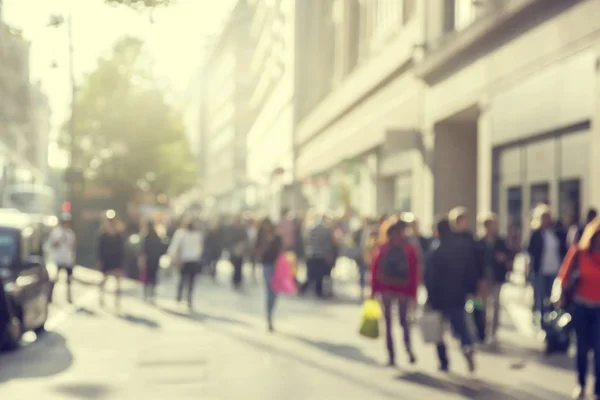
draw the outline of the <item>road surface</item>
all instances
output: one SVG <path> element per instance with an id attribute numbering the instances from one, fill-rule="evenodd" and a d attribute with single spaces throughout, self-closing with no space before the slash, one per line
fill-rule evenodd
<path id="1" fill-rule="evenodd" d="M 138 284 L 131 282 L 125 286 L 126 296 L 119 314 L 114 311 L 110 295 L 105 309 L 99 308 L 97 290 L 92 284 L 98 277 L 82 269 L 77 276 L 89 284 L 77 283 L 75 288 L 76 306 L 68 306 L 64 300 L 62 283 L 58 285 L 48 332 L 15 352 L 0 355 L 0 399 L 25 399 L 66 400 L 74 399 L 145 400 L 195 399 L 210 400 L 333 400 L 486 399 L 517 399 L 548 400 L 568 398 L 574 383 L 574 375 L 565 357 L 546 359 L 539 354 L 538 344 L 518 331 L 507 317 L 503 323 L 500 348 L 481 351 L 477 355 L 478 373 L 470 376 L 456 346 L 451 356 L 452 375 L 438 373 L 434 349 L 421 343 L 415 328 L 416 352 L 419 358 L 417 366 L 406 366 L 399 346 L 399 368 L 384 368 L 386 358 L 383 341 L 366 340 L 356 335 L 361 305 L 347 298 L 331 302 L 324 302 L 309 298 L 281 298 L 277 308 L 276 333 L 268 334 L 263 316 L 263 293 L 261 283 L 249 283 L 241 294 L 232 290 L 225 275 L 217 285 L 203 276 L 195 297 L 196 312 L 190 314 L 185 307 L 173 301 L 174 281 L 165 282 L 160 289 L 160 298 L 155 307 L 140 301 Z"/>

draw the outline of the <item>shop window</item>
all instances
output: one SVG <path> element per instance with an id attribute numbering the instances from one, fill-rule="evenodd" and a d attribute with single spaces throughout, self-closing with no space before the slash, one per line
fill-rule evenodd
<path id="1" fill-rule="evenodd" d="M 412 177 L 410 174 L 398 176 L 395 180 L 394 185 L 394 210 L 397 212 L 412 212 Z"/>
<path id="2" fill-rule="evenodd" d="M 559 187 L 559 219 L 562 224 L 566 228 L 579 223 L 581 212 L 581 185 L 579 179 L 573 179 L 571 180 L 565 180 L 560 182 Z"/>
<path id="3" fill-rule="evenodd" d="M 550 203 L 550 185 L 547 183 L 539 183 L 535 184 L 532 184 L 530 188 L 531 202 L 531 211 L 540 204 L 544 204 L 549 205 Z"/>
<path id="4" fill-rule="evenodd" d="M 520 249 L 522 241 L 522 232 L 523 224 L 522 226 L 523 204 L 523 193 L 521 187 L 512 187 L 507 189 L 507 231 L 507 239 L 510 247 L 514 250 Z"/>

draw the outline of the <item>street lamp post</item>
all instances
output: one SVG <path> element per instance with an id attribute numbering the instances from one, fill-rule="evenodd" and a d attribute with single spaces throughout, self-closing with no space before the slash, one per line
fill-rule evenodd
<path id="1" fill-rule="evenodd" d="M 75 74 L 73 21 L 72 12 L 70 9 L 67 17 L 60 15 L 51 15 L 48 26 L 57 28 L 66 24 L 68 45 L 68 61 L 70 90 L 71 94 L 70 115 L 68 123 L 68 137 L 69 139 L 67 151 L 69 160 L 69 166 L 65 171 L 64 179 L 67 186 L 67 200 L 72 204 L 73 210 L 74 225 L 76 225 L 77 212 L 78 208 L 76 192 L 77 183 L 82 182 L 82 174 L 78 171 L 76 158 L 77 152 L 77 147 L 76 108 L 76 91 L 77 91 Z"/>

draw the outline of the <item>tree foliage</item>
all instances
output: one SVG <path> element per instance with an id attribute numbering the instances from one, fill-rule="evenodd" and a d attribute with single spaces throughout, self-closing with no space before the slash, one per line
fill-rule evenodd
<path id="1" fill-rule="evenodd" d="M 71 147 L 71 139 L 76 150 L 73 165 L 87 172 L 88 178 L 107 184 L 124 195 L 132 195 L 139 181 L 149 181 L 153 191 L 177 194 L 193 185 L 196 178 L 196 167 L 186 138 L 181 114 L 165 101 L 165 92 L 153 77 L 150 67 L 151 61 L 143 49 L 143 42 L 133 37 L 124 37 L 116 43 L 108 56 L 99 59 L 96 69 L 85 77 L 76 94 L 73 116 L 75 133 L 73 137 L 64 129 L 61 142 L 65 146 Z"/>
<path id="2" fill-rule="evenodd" d="M 135 9 L 154 8 L 162 6 L 167 6 L 174 2 L 174 0 L 105 0 L 106 3 L 113 5 L 125 5 Z"/>

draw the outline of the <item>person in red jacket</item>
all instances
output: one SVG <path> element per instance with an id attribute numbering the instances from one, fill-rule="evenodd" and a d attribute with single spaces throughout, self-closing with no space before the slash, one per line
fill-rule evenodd
<path id="1" fill-rule="evenodd" d="M 417 249 L 405 237 L 406 223 L 401 219 L 390 225 L 387 231 L 388 240 L 379 248 L 372 265 L 372 298 L 380 296 L 383 304 L 386 330 L 386 340 L 390 366 L 395 366 L 395 353 L 392 332 L 392 310 L 397 306 L 400 316 L 400 323 L 403 333 L 405 347 L 410 364 L 414 364 L 416 360 L 412 347 L 408 317 L 409 305 L 416 300 L 420 274 Z"/>

